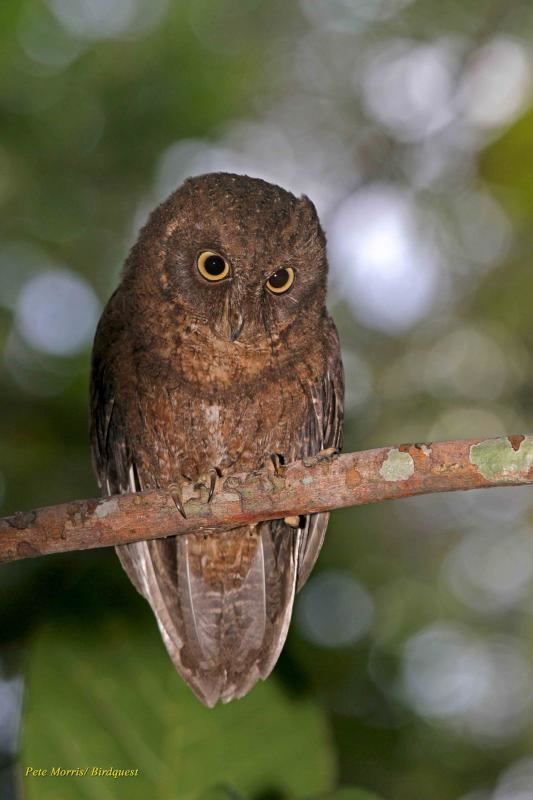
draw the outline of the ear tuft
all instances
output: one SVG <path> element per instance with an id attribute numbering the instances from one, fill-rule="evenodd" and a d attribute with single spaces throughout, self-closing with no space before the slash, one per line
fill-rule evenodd
<path id="1" fill-rule="evenodd" d="M 315 205 L 306 195 L 302 195 L 298 200 L 299 216 L 299 224 L 301 229 L 306 228 L 309 232 L 309 239 L 315 238 L 324 247 L 326 239 L 324 231 L 321 225 Z"/>
<path id="2" fill-rule="evenodd" d="M 298 200 L 298 206 L 302 209 L 302 213 L 306 215 L 306 218 L 310 220 L 313 219 L 319 223 L 318 213 L 314 204 L 307 195 L 303 194 Z"/>

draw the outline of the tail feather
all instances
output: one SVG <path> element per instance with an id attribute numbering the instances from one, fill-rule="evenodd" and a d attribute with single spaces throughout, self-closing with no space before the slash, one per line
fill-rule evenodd
<path id="1" fill-rule="evenodd" d="M 199 698 L 211 708 L 219 699 L 225 702 L 243 696 L 261 678 L 266 678 L 273 668 L 285 641 L 292 611 L 296 582 L 300 532 L 287 528 L 281 520 L 215 534 L 190 534 L 169 539 L 135 543 L 117 548 L 120 559 L 129 576 L 151 605 L 168 651 L 178 671 Z"/>

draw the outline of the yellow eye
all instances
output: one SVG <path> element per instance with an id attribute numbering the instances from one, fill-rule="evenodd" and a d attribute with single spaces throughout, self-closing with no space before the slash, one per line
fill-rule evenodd
<path id="1" fill-rule="evenodd" d="M 212 251 L 202 251 L 197 258 L 197 267 L 202 277 L 211 282 L 221 281 L 229 275 L 230 269 L 228 262 L 220 255 Z"/>
<path id="2" fill-rule="evenodd" d="M 289 267 L 277 270 L 270 276 L 266 283 L 267 288 L 274 294 L 281 294 L 286 292 L 293 284 L 295 276 L 294 270 Z"/>

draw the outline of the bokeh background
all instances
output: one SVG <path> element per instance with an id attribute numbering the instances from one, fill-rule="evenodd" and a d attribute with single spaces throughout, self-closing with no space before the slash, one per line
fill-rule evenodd
<path id="1" fill-rule="evenodd" d="M 118 279 L 121 264 L 149 210 L 188 175 L 222 169 L 263 177 L 314 199 L 328 234 L 331 270 L 329 305 L 341 334 L 347 383 L 346 450 L 417 441 L 532 431 L 533 363 L 533 9 L 530 0 L 217 0 L 3 0 L 0 6 L 0 493 L 2 514 L 96 494 L 87 444 L 88 356 L 97 318 Z M 0 798 L 245 798 L 268 800 L 322 796 L 340 786 L 358 786 L 389 800 L 532 800 L 533 794 L 533 502 L 531 490 L 507 489 L 411 499 L 334 513 L 319 565 L 299 598 L 285 651 L 272 678 L 240 702 L 208 712 L 197 703 L 172 670 L 146 604 L 135 595 L 111 550 L 22 562 L 0 568 Z M 139 768 L 137 779 L 23 777 L 26 768 Z"/>

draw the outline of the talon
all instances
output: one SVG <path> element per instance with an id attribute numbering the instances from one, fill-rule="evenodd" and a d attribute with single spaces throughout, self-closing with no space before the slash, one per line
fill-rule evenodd
<path id="1" fill-rule="evenodd" d="M 181 497 L 179 486 L 174 483 L 168 486 L 168 489 L 171 495 L 173 501 L 177 509 L 183 518 L 187 519 L 185 511 Z"/>
<path id="2" fill-rule="evenodd" d="M 209 472 L 210 479 L 210 483 L 208 491 L 208 497 L 207 502 L 210 503 L 213 497 L 216 485 L 217 477 L 221 477 L 220 472 L 217 468 L 212 468 Z"/>
<path id="3" fill-rule="evenodd" d="M 270 457 L 273 465 L 276 476 L 280 477 L 284 477 L 286 472 L 286 468 L 284 462 L 284 458 L 281 454 L 273 453 Z"/>

